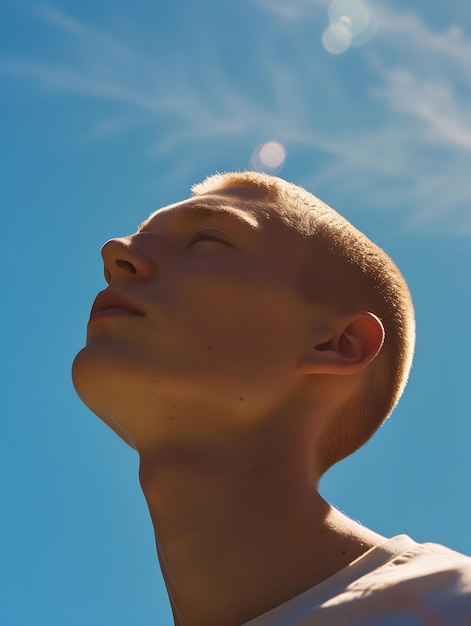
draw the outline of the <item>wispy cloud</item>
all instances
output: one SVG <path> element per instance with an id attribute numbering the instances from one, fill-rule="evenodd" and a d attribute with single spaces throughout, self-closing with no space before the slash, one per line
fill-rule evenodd
<path id="1" fill-rule="evenodd" d="M 336 180 L 348 191 L 371 196 L 371 203 L 379 207 L 415 207 L 409 211 L 410 222 L 471 235 L 470 195 L 471 113 L 468 106 L 471 87 L 471 42 L 460 26 L 450 23 L 440 33 L 432 28 L 416 13 L 399 10 L 386 3 L 377 6 L 378 33 L 364 48 L 347 52 L 359 72 L 357 85 L 346 75 L 343 59 L 330 57 L 312 35 L 307 37 L 306 16 L 316 16 L 318 38 L 327 23 L 327 0 L 253 0 L 278 20 L 276 33 L 268 28 L 246 39 L 247 57 L 243 66 L 244 77 L 234 78 L 216 44 L 194 38 L 188 45 L 193 55 L 183 58 L 176 45 L 167 49 L 164 59 L 129 37 L 92 26 L 64 13 L 52 4 L 42 5 L 36 13 L 44 23 L 60 30 L 67 37 L 60 61 L 0 57 L 0 70 L 52 92 L 66 93 L 109 102 L 110 113 L 90 130 L 90 139 L 99 140 L 140 124 L 158 130 L 148 134 L 151 153 L 164 153 L 211 140 L 230 146 L 232 142 L 259 143 L 271 138 L 284 143 L 290 153 L 309 150 L 323 166 L 314 173 L 301 172 L 302 182 L 321 192 L 323 186 Z"/>
<path id="2" fill-rule="evenodd" d="M 319 6 L 325 8 L 329 7 L 330 0 L 291 0 L 288 2 L 285 0 L 254 0 L 255 3 L 278 17 L 285 19 L 296 19 L 301 17 L 305 17 L 312 11 L 313 7 Z"/>
<path id="3" fill-rule="evenodd" d="M 37 9 L 37 14 L 40 18 L 49 23 L 56 26 L 61 29 L 77 35 L 81 35 L 83 31 L 82 25 L 76 20 L 66 15 L 50 4 L 45 3 L 38 6 Z"/>
<path id="4" fill-rule="evenodd" d="M 471 68 L 471 40 L 467 38 L 461 25 L 451 22 L 441 31 L 437 31 L 428 26 L 418 14 L 411 11 L 395 10 L 392 5 L 382 3 L 376 8 L 381 25 L 382 42 L 404 60 L 407 55 L 409 61 L 424 71 L 433 71 L 437 69 L 430 61 L 434 58 L 439 58 L 442 68 L 444 63 L 451 62 L 452 65 L 446 66 L 454 73 L 459 73 L 469 83 L 471 79 L 469 72 Z M 409 57 L 412 50 L 416 53 L 414 58 Z"/>
<path id="5" fill-rule="evenodd" d="M 435 143 L 451 147 L 461 148 L 466 151 L 471 151 L 471 111 L 453 89 L 453 85 L 442 78 L 433 80 L 422 79 L 408 70 L 400 69 L 383 72 L 384 87 L 373 90 L 373 93 L 384 99 L 388 104 L 392 111 L 407 114 L 423 125 L 417 125 L 417 135 L 422 135 L 423 142 Z"/>

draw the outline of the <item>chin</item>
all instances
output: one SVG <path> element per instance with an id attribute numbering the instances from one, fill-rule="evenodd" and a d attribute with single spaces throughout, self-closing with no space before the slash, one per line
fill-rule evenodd
<path id="1" fill-rule="evenodd" d="M 100 413 L 99 407 L 102 403 L 103 398 L 100 398 L 103 392 L 103 366 L 96 357 L 97 355 L 90 354 L 89 348 L 85 347 L 76 355 L 72 365 L 72 380 L 75 390 L 82 401 L 91 411 L 103 419 Z"/>
<path id="2" fill-rule="evenodd" d="M 72 364 L 72 381 L 75 389 L 80 398 L 83 400 L 81 391 L 82 391 L 86 378 L 87 371 L 86 356 L 86 352 L 87 348 L 83 348 L 75 357 Z"/>
<path id="3" fill-rule="evenodd" d="M 75 357 L 72 367 L 72 381 L 75 389 L 82 402 L 99 418 L 108 426 L 124 441 L 133 448 L 138 449 L 132 437 L 113 415 L 118 414 L 116 408 L 122 405 L 122 400 L 116 390 L 126 388 L 125 382 L 113 370 L 110 363 L 101 359 L 86 346 Z"/>

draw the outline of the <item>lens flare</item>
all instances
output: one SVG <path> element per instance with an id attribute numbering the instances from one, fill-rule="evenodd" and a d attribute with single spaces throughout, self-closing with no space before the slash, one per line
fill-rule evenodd
<path id="1" fill-rule="evenodd" d="M 332 54 L 339 54 L 348 49 L 352 41 L 352 36 L 350 31 L 347 26 L 343 23 L 338 22 L 330 25 L 325 30 L 322 36 L 321 42 L 326 51 Z"/>
<path id="2" fill-rule="evenodd" d="M 333 0 L 329 8 L 329 20 L 331 24 L 339 22 L 344 18 L 347 18 L 349 22 L 349 29 L 353 38 L 360 33 L 367 27 L 369 20 L 369 12 L 364 3 L 360 0 Z"/>
<path id="3" fill-rule="evenodd" d="M 351 46 L 358 46 L 362 45 L 371 39 L 374 35 L 376 31 L 376 21 L 372 12 L 364 0 L 332 0 L 329 6 L 329 25 L 325 30 L 322 36 L 322 44 L 327 51 L 332 54 L 339 54 L 345 51 Z"/>
<path id="4" fill-rule="evenodd" d="M 269 141 L 257 147 L 252 153 L 250 161 L 251 168 L 257 171 L 269 173 L 276 173 L 280 171 L 283 166 L 286 156 L 286 152 L 282 144 L 276 141 Z"/>

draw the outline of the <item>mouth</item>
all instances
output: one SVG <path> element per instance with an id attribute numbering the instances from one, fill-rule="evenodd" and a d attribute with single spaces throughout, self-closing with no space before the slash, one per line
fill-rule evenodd
<path id="1" fill-rule="evenodd" d="M 98 294 L 93 304 L 90 315 L 90 321 L 100 318 L 112 316 L 143 316 L 146 314 L 142 310 L 125 295 L 113 289 L 108 288 Z"/>

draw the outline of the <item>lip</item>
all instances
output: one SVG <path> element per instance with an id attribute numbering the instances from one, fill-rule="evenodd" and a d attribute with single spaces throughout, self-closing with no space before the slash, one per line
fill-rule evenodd
<path id="1" fill-rule="evenodd" d="M 106 289 L 98 294 L 92 306 L 90 316 L 90 321 L 98 318 L 120 316 L 144 316 L 145 314 L 135 303 L 122 293 L 112 289 Z"/>

